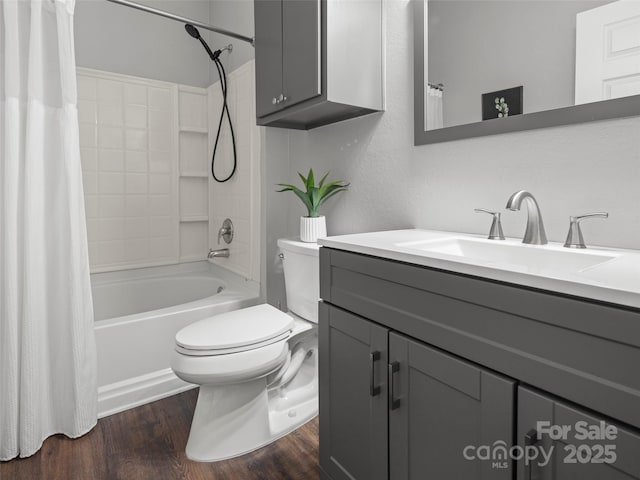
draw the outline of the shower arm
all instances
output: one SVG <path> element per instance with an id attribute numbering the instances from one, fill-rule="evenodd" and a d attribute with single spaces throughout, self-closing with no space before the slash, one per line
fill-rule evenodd
<path id="1" fill-rule="evenodd" d="M 146 12 L 181 22 L 185 24 L 190 24 L 204 29 L 240 40 L 248 43 L 253 46 L 255 46 L 255 38 L 242 35 L 237 33 L 213 26 L 191 19 L 145 5 L 133 2 L 129 0 L 106 0 L 106 1 L 140 10 Z"/>

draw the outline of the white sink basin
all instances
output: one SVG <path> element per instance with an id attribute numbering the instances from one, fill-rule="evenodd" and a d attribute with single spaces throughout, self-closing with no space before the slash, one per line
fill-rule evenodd
<path id="1" fill-rule="evenodd" d="M 398 247 L 413 249 L 429 254 L 451 255 L 475 262 L 479 262 L 501 268 L 540 274 L 555 272 L 580 272 L 588 268 L 598 265 L 617 257 L 600 253 L 593 253 L 586 250 L 573 250 L 549 246 L 543 246 L 508 243 L 503 241 L 452 237 L 435 240 L 405 242 L 397 243 Z"/>

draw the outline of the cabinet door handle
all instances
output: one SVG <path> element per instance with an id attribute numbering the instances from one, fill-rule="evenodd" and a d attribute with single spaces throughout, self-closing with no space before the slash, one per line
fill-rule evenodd
<path id="1" fill-rule="evenodd" d="M 524 438 L 524 442 L 525 446 L 530 446 L 535 445 L 538 441 L 538 433 L 535 429 L 531 429 L 525 434 Z M 528 461 L 525 465 L 525 480 L 532 480 L 532 466 Z"/>
<path id="2" fill-rule="evenodd" d="M 388 364 L 388 399 L 389 407 L 392 411 L 400 407 L 400 399 L 395 398 L 395 391 L 394 374 L 399 371 L 400 367 L 400 362 L 393 362 Z"/>
<path id="3" fill-rule="evenodd" d="M 379 351 L 373 351 L 375 352 L 370 352 L 369 357 L 370 363 L 369 367 L 370 379 L 370 396 L 374 397 L 380 393 L 380 386 L 375 386 L 375 362 L 381 359 L 381 355 Z"/>
<path id="4" fill-rule="evenodd" d="M 272 100 L 272 104 L 275 105 L 279 103 L 277 98 L 275 97 L 273 97 Z"/>

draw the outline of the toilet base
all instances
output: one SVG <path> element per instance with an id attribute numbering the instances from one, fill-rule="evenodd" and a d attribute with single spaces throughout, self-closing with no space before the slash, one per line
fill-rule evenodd
<path id="1" fill-rule="evenodd" d="M 243 455 L 267 445 L 298 428 L 316 416 L 318 411 L 317 362 L 317 352 L 314 351 L 306 360 L 295 378 L 286 386 L 267 386 L 268 377 L 264 377 L 244 383 L 227 385 L 205 385 L 201 386 L 186 448 L 186 456 L 191 460 L 202 462 L 215 462 Z"/>
<path id="2" fill-rule="evenodd" d="M 263 445 L 270 442 L 270 432 L 268 418 L 268 399 L 266 389 L 266 381 L 264 377 L 256 380 L 239 384 L 220 386 L 201 385 L 186 449 L 186 455 L 191 460 L 203 462 L 217 461 L 237 456 L 255 449 L 257 445 Z"/>

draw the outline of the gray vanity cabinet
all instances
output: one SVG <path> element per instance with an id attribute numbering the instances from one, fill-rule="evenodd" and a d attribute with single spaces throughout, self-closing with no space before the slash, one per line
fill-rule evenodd
<path id="1" fill-rule="evenodd" d="M 387 329 L 374 323 L 325 304 L 320 304 L 319 338 L 324 348 L 319 367 L 320 381 L 322 385 L 320 396 L 320 435 L 323 439 L 320 451 L 320 457 L 323 470 L 333 480 L 383 480 L 387 478 L 387 378 L 386 374 L 387 356 Z"/>
<path id="2" fill-rule="evenodd" d="M 362 254 L 324 247 L 320 249 L 319 363 L 320 367 L 320 465 L 324 480 L 430 479 L 445 480 L 503 480 L 619 480 L 640 479 L 640 311 Z M 572 438 L 557 440 L 543 434 L 539 444 L 531 433 L 545 419 L 553 425 L 574 426 L 582 420 L 589 429 L 603 422 L 617 426 L 619 434 L 614 442 Z M 522 460 L 510 461 L 506 449 L 529 446 L 557 447 L 550 464 L 528 469 Z M 615 463 L 580 463 L 585 454 L 598 455 L 599 446 L 615 445 Z M 565 462 L 565 447 L 570 444 L 582 450 L 575 464 Z M 489 447 L 492 456 L 483 459 L 473 447 Z"/>
<path id="3" fill-rule="evenodd" d="M 513 381 L 447 354 L 439 350 L 396 333 L 389 334 L 389 478 L 393 480 L 454 479 L 510 480 L 512 476 L 512 462 L 502 460 L 499 465 L 475 459 L 471 452 L 465 460 L 462 453 L 467 446 L 493 445 L 501 441 L 506 448 L 512 447 L 514 391 Z"/>
<path id="4" fill-rule="evenodd" d="M 393 332 L 377 324 L 324 303 L 320 307 L 319 331 L 321 348 L 320 361 L 320 461 L 325 478 L 333 480 L 383 480 L 387 478 L 401 480 L 432 478 L 445 480 L 457 478 L 503 480 L 512 479 L 511 462 L 502 462 L 499 467 L 483 462 L 462 459 L 462 452 L 467 445 L 493 444 L 501 440 L 508 449 L 512 445 L 514 390 L 514 382 L 424 344 Z"/>
<path id="5" fill-rule="evenodd" d="M 518 445 L 532 444 L 551 453 L 550 462 L 535 460 L 529 465 L 522 461 L 518 462 L 517 480 L 623 480 L 640 479 L 640 434 L 618 424 L 613 425 L 603 417 L 576 407 L 537 390 L 527 387 L 518 387 L 518 422 L 517 431 Z M 587 427 L 591 429 L 603 425 L 614 426 L 614 431 L 607 434 L 594 433 L 598 438 L 584 438 Z M 566 429 L 566 433 L 541 431 L 547 427 L 538 422 L 543 422 Z"/>

